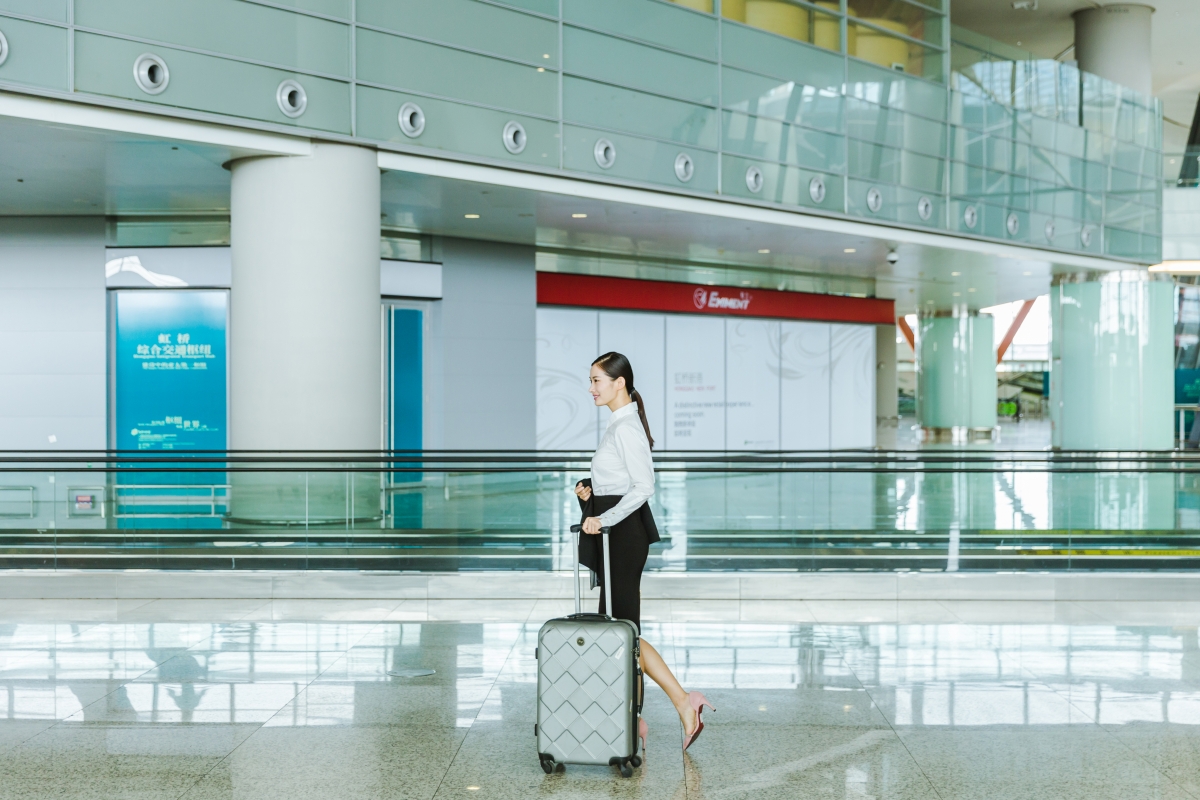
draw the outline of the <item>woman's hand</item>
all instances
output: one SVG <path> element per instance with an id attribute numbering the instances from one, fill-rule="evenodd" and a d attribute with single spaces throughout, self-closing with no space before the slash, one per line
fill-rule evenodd
<path id="1" fill-rule="evenodd" d="M 575 487 L 575 493 L 582 501 L 589 501 L 592 495 L 592 491 L 590 487 L 586 486 L 581 482 L 578 482 Z"/>
<path id="2" fill-rule="evenodd" d="M 599 534 L 601 531 L 602 523 L 598 517 L 588 517 L 583 523 L 582 529 L 585 534 Z"/>

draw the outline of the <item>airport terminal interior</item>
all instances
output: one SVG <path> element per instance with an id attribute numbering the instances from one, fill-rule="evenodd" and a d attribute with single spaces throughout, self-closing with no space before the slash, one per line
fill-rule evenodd
<path id="1" fill-rule="evenodd" d="M 1200 796 L 1200 62 L 1194 0 L 691 0 L 0 0 L 0 798 L 270 799 L 275 798 L 825 798 L 841 800 L 1183 800 Z M 570 528 L 583 518 L 575 489 L 620 430 L 653 436 L 654 494 L 622 530 L 658 530 L 640 578 L 640 643 L 607 645 L 631 623 L 573 614 L 605 609 Z M 592 362 L 613 350 L 629 358 L 645 429 L 593 398 Z M 639 695 L 634 655 L 651 665 L 649 644 L 683 688 L 647 679 Z"/>

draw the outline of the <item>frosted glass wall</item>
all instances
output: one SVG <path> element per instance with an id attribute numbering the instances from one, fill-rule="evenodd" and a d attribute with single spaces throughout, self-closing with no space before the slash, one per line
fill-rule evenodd
<path id="1" fill-rule="evenodd" d="M 616 349 L 631 359 L 636 386 L 646 402 L 648 419 L 659 450 L 795 450 L 874 447 L 875 422 L 875 326 L 540 307 L 537 313 L 537 448 L 589 451 L 595 447 L 610 412 L 593 408 L 586 384 L 590 362 L 601 353 Z"/>

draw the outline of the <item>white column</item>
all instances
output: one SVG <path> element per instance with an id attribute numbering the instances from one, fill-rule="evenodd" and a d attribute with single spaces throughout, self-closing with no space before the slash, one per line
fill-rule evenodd
<path id="1" fill-rule="evenodd" d="M 1152 94 L 1151 18 L 1154 8 L 1139 4 L 1113 4 L 1076 11 L 1073 15 L 1075 23 L 1075 55 L 1080 69 L 1148 95 Z"/>
<path id="2" fill-rule="evenodd" d="M 380 177 L 375 150 L 352 146 L 315 144 L 311 156 L 254 158 L 232 164 L 232 274 L 230 348 L 231 378 L 231 448 L 236 449 L 294 449 L 377 450 L 381 448 Z"/>

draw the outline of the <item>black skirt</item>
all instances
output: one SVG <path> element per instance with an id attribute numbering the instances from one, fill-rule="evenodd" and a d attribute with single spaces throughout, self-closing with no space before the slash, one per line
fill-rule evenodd
<path id="1" fill-rule="evenodd" d="M 613 617 L 633 621 L 640 629 L 640 578 L 647 560 L 649 545 L 660 540 L 648 503 L 611 528 L 609 540 Z M 578 561 L 596 573 L 601 589 L 598 612 L 606 613 L 606 595 L 609 590 L 604 581 L 603 554 L 601 537 L 597 535 L 580 534 Z M 583 518 L 596 517 L 615 506 L 622 496 L 594 496 L 588 502 L 581 501 Z"/>

